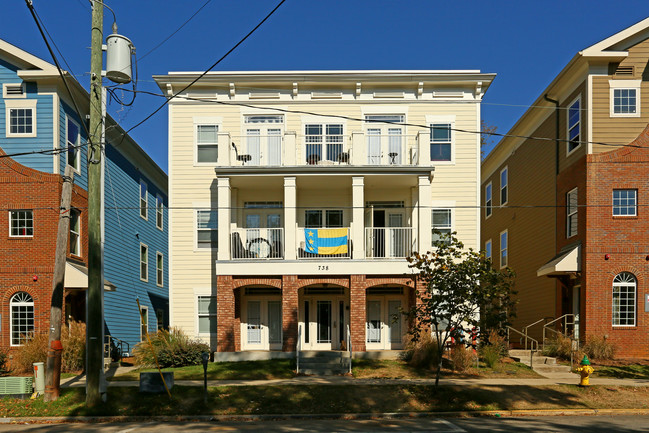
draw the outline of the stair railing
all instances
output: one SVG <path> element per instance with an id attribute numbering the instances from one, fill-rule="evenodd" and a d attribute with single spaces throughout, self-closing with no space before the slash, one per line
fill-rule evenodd
<path id="1" fill-rule="evenodd" d="M 349 372 L 351 375 L 352 369 L 352 349 L 351 334 L 349 325 L 347 325 L 347 338 L 349 354 Z"/>
<path id="2" fill-rule="evenodd" d="M 571 348 L 570 353 L 571 357 L 570 364 L 572 369 L 573 361 L 573 353 L 575 350 L 579 350 L 579 339 L 574 336 L 574 330 L 577 324 L 578 324 L 577 315 L 570 313 L 569 314 L 565 314 L 547 323 L 543 327 L 543 346 L 545 346 L 546 338 L 546 330 L 548 331 L 548 335 L 552 335 L 551 333 L 569 338 L 571 342 Z M 558 321 L 562 326 L 562 330 L 557 331 L 556 329 L 551 328 L 551 325 L 555 325 Z M 572 325 L 573 329 L 573 333 L 568 334 L 568 325 Z"/>
<path id="3" fill-rule="evenodd" d="M 296 374 L 300 374 L 300 360 L 301 340 L 301 332 L 302 328 L 300 324 L 298 324 L 297 340 L 296 345 Z"/>
<path id="4" fill-rule="evenodd" d="M 528 350 L 528 341 L 529 339 L 530 355 L 530 368 L 533 368 L 533 353 L 539 350 L 539 342 L 535 339 L 524 333 L 510 326 L 507 326 L 507 340 L 509 345 L 510 339 L 510 330 L 517 334 L 521 335 L 525 340 L 525 350 Z"/>

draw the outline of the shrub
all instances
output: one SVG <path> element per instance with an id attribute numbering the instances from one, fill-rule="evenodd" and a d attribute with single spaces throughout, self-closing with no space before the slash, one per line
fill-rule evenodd
<path id="1" fill-rule="evenodd" d="M 589 358 L 594 359 L 603 360 L 614 359 L 615 355 L 617 351 L 617 347 L 612 343 L 608 342 L 605 337 L 593 336 L 588 339 L 586 343 L 582 348 L 583 351 Z"/>
<path id="2" fill-rule="evenodd" d="M 566 360 L 570 360 L 573 349 L 573 343 L 571 338 L 562 334 L 556 334 L 556 336 L 543 346 L 543 355 L 547 356 L 560 358 Z"/>
<path id="3" fill-rule="evenodd" d="M 450 354 L 450 357 L 453 368 L 453 370 L 461 373 L 467 371 L 475 362 L 475 356 L 473 353 L 473 349 L 467 348 L 462 344 L 457 344 L 452 347 Z"/>
<path id="4" fill-rule="evenodd" d="M 412 367 L 430 369 L 434 367 L 438 364 L 440 356 L 436 342 L 429 333 L 422 333 L 417 341 L 410 340 L 406 342 L 406 349 L 404 353 L 404 360 Z"/>
<path id="5" fill-rule="evenodd" d="M 179 328 L 173 328 L 169 331 L 162 330 L 151 336 L 151 344 L 147 341 L 140 342 L 135 346 L 134 351 L 135 364 L 142 367 L 156 367 L 155 356 L 161 368 L 172 367 L 177 367 L 201 364 L 203 351 L 209 353 L 210 349 L 208 345 L 202 342 L 192 339 L 186 335 Z"/>
<path id="6" fill-rule="evenodd" d="M 11 369 L 18 373 L 29 373 L 33 372 L 33 363 L 46 361 L 47 356 L 48 334 L 42 333 L 36 333 L 17 350 L 11 362 Z"/>
<path id="7" fill-rule="evenodd" d="M 488 368 L 494 368 L 507 353 L 507 344 L 505 338 L 498 333 L 497 330 L 492 330 L 488 333 L 487 341 L 482 344 L 480 348 L 480 355 Z"/>
<path id="8" fill-rule="evenodd" d="M 6 349 L 0 349 L 0 376 L 5 376 L 7 375 L 9 370 L 8 361 L 8 353 Z"/>

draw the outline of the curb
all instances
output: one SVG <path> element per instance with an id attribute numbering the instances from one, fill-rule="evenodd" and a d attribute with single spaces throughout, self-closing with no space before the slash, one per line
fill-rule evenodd
<path id="1" fill-rule="evenodd" d="M 511 410 L 428 412 L 367 413 L 311 414 L 222 415 L 168 416 L 90 416 L 68 417 L 18 417 L 14 418 L 4 417 L 0 418 L 0 425 L 4 424 L 25 423 L 33 424 L 72 423 L 108 423 L 149 421 L 168 422 L 187 422 L 191 421 L 214 422 L 250 422 L 254 421 L 318 419 L 337 420 L 395 419 L 410 418 L 438 418 L 499 417 L 546 416 L 586 416 L 609 415 L 649 415 L 649 409 L 541 409 L 539 410 Z"/>

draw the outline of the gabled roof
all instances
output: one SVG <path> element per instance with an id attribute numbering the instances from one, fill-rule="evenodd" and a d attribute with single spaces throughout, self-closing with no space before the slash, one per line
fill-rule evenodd
<path id="1" fill-rule="evenodd" d="M 0 40 L 0 52 L 1 52 L 12 60 L 12 62 L 24 70 L 39 70 L 51 73 L 58 73 L 56 66 L 19 48 L 1 39 Z"/>
<path id="2" fill-rule="evenodd" d="M 585 57 L 595 57 L 618 56 L 626 57 L 629 53 L 625 50 L 643 40 L 649 38 L 649 17 L 607 38 L 579 52 L 579 54 Z"/>

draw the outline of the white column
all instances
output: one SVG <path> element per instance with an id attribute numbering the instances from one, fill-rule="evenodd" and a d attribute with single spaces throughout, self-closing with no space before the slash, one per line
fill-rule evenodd
<path id="1" fill-rule="evenodd" d="M 352 177 L 352 219 L 351 236 L 353 252 L 351 257 L 355 260 L 361 260 L 366 258 L 365 245 L 364 205 L 364 177 L 361 176 L 357 177 Z"/>
<path id="2" fill-rule="evenodd" d="M 284 154 L 282 164 L 284 166 L 292 166 L 296 165 L 297 156 L 297 152 L 296 133 L 293 131 L 287 131 L 284 135 Z"/>
<path id="3" fill-rule="evenodd" d="M 297 213 L 296 184 L 296 177 L 285 177 L 284 180 L 284 260 L 296 260 L 296 249 Z"/>
<path id="4" fill-rule="evenodd" d="M 231 196 L 230 179 L 227 177 L 218 177 L 217 182 L 218 230 L 218 251 L 217 256 L 218 260 L 230 260 L 230 233 L 231 211 Z"/>
<path id="5" fill-rule="evenodd" d="M 233 165 L 230 157 L 231 147 L 231 138 L 229 133 L 218 133 L 218 165 L 223 166 L 229 166 Z"/>
<path id="6" fill-rule="evenodd" d="M 418 243 L 419 252 L 424 253 L 431 250 L 432 245 L 432 211 L 431 207 L 432 203 L 432 193 L 430 177 L 428 176 L 419 176 L 418 181 L 418 199 L 419 217 L 418 234 L 419 245 Z"/>

